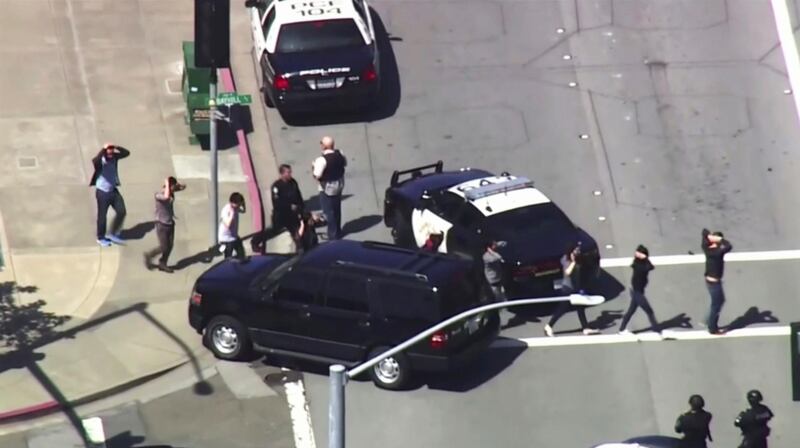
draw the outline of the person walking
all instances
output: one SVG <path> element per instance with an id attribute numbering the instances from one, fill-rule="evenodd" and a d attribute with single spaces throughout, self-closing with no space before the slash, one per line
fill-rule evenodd
<path id="1" fill-rule="evenodd" d="M 173 269 L 167 266 L 167 261 L 174 245 L 174 228 L 175 224 L 174 205 L 174 193 L 186 189 L 185 185 L 179 183 L 175 177 L 170 176 L 164 180 L 163 188 L 155 194 L 155 229 L 159 244 L 158 247 L 144 254 L 145 264 L 148 269 L 151 270 L 156 267 L 160 270 L 167 273 L 172 273 Z M 152 260 L 155 256 L 160 254 L 160 258 L 157 266 L 153 265 Z"/>
<path id="2" fill-rule="evenodd" d="M 505 292 L 502 283 L 503 276 L 502 271 L 503 257 L 496 251 L 499 245 L 497 241 L 492 240 L 487 244 L 482 258 L 484 266 L 484 274 L 495 301 L 506 300 Z"/>
<path id="3" fill-rule="evenodd" d="M 344 178 L 347 161 L 341 151 L 335 148 L 334 139 L 329 136 L 324 136 L 320 142 L 322 152 L 320 156 L 313 161 L 312 170 L 313 177 L 319 182 L 319 195 L 321 207 L 327 223 L 327 234 L 328 240 L 341 239 L 341 207 L 342 193 L 344 186 Z"/>
<path id="4" fill-rule="evenodd" d="M 246 213 L 245 201 L 243 195 L 237 192 L 233 192 L 229 197 L 229 201 L 222 209 L 220 213 L 220 221 L 218 229 L 218 240 L 221 246 L 225 258 L 230 258 L 235 250 L 237 258 L 241 259 L 245 257 L 245 253 L 243 244 L 238 232 L 239 218 L 240 213 Z"/>
<path id="5" fill-rule="evenodd" d="M 654 269 L 654 267 L 649 259 L 649 251 L 644 245 L 640 245 L 635 249 L 633 261 L 631 267 L 633 271 L 631 279 L 630 295 L 631 301 L 629 306 L 621 322 L 619 333 L 628 335 L 633 334 L 626 328 L 632 316 L 638 308 L 642 308 L 647 315 L 652 329 L 659 333 L 661 332 L 653 310 L 645 294 L 645 288 L 648 283 L 648 273 Z"/>
<path id="6" fill-rule="evenodd" d="M 682 448 L 707 448 L 706 440 L 714 442 L 710 432 L 710 423 L 712 419 L 712 414 L 704 410 L 705 403 L 703 397 L 699 395 L 692 395 L 689 400 L 690 410 L 680 415 L 675 424 L 675 432 L 683 434 L 679 447 Z"/>
<path id="7" fill-rule="evenodd" d="M 292 167 L 286 163 L 279 166 L 279 178 L 271 185 L 273 210 L 272 213 L 272 225 L 274 230 L 287 229 L 294 238 L 300 224 L 298 216 L 303 214 L 304 210 L 304 203 L 302 195 L 297 182 L 292 176 Z"/>
<path id="8" fill-rule="evenodd" d="M 705 279 L 711 302 L 706 321 L 709 333 L 714 334 L 724 334 L 724 331 L 720 330 L 718 323 L 721 310 L 725 302 L 725 298 L 722 281 L 724 270 L 724 256 L 732 250 L 732 246 L 728 241 L 724 239 L 723 233 L 718 231 L 713 233 L 704 228 L 702 231 L 702 237 L 701 246 L 705 255 Z"/>
<path id="9" fill-rule="evenodd" d="M 770 430 L 768 423 L 774 416 L 771 410 L 766 406 L 762 404 L 763 397 L 760 391 L 756 390 L 752 390 L 747 393 L 746 397 L 750 407 L 738 415 L 734 422 L 735 426 L 741 429 L 743 439 L 738 448 L 768 448 L 767 439 L 770 434 Z"/>
<path id="10" fill-rule="evenodd" d="M 582 285 L 578 284 L 581 277 L 580 272 L 579 260 L 581 253 L 580 245 L 571 245 L 561 259 L 561 263 L 563 275 L 561 287 L 561 296 L 568 296 L 576 292 L 582 292 Z M 559 303 L 548 323 L 544 328 L 545 333 L 549 338 L 554 336 L 553 326 L 570 308 L 570 301 L 565 301 Z M 582 328 L 583 334 L 586 335 L 597 334 L 599 331 L 590 327 L 586 316 L 585 307 L 578 307 L 576 311 Z"/>
<path id="11" fill-rule="evenodd" d="M 94 171 L 88 186 L 94 186 L 97 206 L 96 233 L 98 244 L 103 247 L 109 247 L 112 243 L 123 244 L 123 240 L 119 233 L 123 224 L 126 214 L 125 200 L 119 190 L 120 183 L 118 171 L 118 161 L 129 156 L 131 151 L 112 143 L 105 143 L 100 151 L 92 160 Z M 114 209 L 115 217 L 110 228 L 107 230 L 107 215 L 109 207 Z"/>

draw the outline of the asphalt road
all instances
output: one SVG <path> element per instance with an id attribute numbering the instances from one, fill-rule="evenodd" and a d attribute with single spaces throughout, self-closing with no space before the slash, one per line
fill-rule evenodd
<path id="1" fill-rule="evenodd" d="M 380 220 L 383 194 L 392 171 L 442 159 L 448 167 L 472 166 L 528 176 L 600 243 L 604 257 L 628 256 L 636 245 L 644 242 L 655 256 L 698 252 L 702 227 L 723 230 L 738 252 L 799 248 L 800 198 L 795 178 L 800 156 L 794 145 L 800 135 L 782 57 L 769 3 L 748 0 L 658 1 L 372 1 L 372 5 L 391 39 L 384 44 L 385 105 L 369 116 L 340 115 L 285 121 L 272 109 L 266 117 L 279 163 L 292 163 L 306 197 L 317 193 L 309 172 L 321 135 L 331 134 L 350 160 L 343 214 L 348 238 L 390 240 Z M 468 395 L 424 389 L 404 394 L 378 394 L 356 385 L 352 400 L 350 440 L 362 447 L 370 440 L 391 446 L 439 444 L 473 446 L 500 445 L 523 446 L 583 446 L 601 440 L 660 430 L 667 433 L 690 392 L 703 389 L 720 408 L 720 419 L 727 425 L 746 387 L 786 387 L 785 352 L 779 342 L 738 340 L 658 346 L 645 350 L 631 346 L 550 349 L 526 354 L 500 375 Z M 797 261 L 729 263 L 726 275 L 727 300 L 722 324 L 785 323 L 799 319 Z M 675 326 L 697 328 L 708 303 L 700 265 L 660 267 L 652 274 L 649 294 L 659 317 Z M 628 281 L 628 269 L 609 269 L 609 302 L 588 312 L 598 326 L 614 332 L 628 299 L 622 288 Z M 505 332 L 512 337 L 541 336 L 541 323 L 530 314 Z M 311 379 L 312 411 L 320 417 L 324 390 Z M 575 316 L 567 316 L 556 330 L 576 330 Z M 733 431 L 720 430 L 720 446 L 731 446 Z M 788 407 L 787 394 L 775 389 L 775 405 Z M 715 374 L 687 367 L 695 363 L 705 365 Z M 633 329 L 645 327 L 643 316 L 635 317 Z M 586 424 L 587 431 L 573 431 L 573 424 Z M 324 421 L 316 420 L 318 434 L 326 428 Z M 795 428 L 778 422 L 787 435 Z M 611 398 L 621 405 L 605 406 Z M 672 374 L 669 366 L 682 366 Z"/>

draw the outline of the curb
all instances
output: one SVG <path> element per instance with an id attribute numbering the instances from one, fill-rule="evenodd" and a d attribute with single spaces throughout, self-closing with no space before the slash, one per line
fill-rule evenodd
<path id="1" fill-rule="evenodd" d="M 254 232 L 260 232 L 264 230 L 264 211 L 262 198 L 250 152 L 249 144 L 244 131 L 240 129 L 236 131 L 241 165 L 244 172 L 247 177 L 248 192 L 250 200 L 254 207 L 258 212 L 252 214 L 252 222 Z M 226 68 L 220 70 L 223 87 L 222 91 L 229 92 L 236 92 L 235 83 L 231 69 Z"/>

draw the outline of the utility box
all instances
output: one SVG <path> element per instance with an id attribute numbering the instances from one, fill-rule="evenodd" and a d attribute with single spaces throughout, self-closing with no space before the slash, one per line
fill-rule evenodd
<path id="1" fill-rule="evenodd" d="M 191 144 L 198 144 L 197 135 L 209 135 L 209 120 L 210 116 L 209 101 L 209 87 L 212 69 L 195 67 L 195 43 L 191 41 L 182 42 L 183 58 L 182 93 L 186 106 L 185 121 L 188 126 L 192 135 L 188 138 Z"/>
<path id="2" fill-rule="evenodd" d="M 794 322 L 790 324 L 790 346 L 791 376 L 793 401 L 800 401 L 800 322 Z"/>

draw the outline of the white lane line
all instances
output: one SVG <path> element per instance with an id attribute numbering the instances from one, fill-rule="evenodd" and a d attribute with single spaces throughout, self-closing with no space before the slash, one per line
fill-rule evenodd
<path id="1" fill-rule="evenodd" d="M 246 399 L 266 397 L 277 395 L 251 367 L 245 363 L 225 361 L 218 361 L 215 367 L 221 376 L 227 387 L 234 395 L 239 400 Z"/>
<path id="2" fill-rule="evenodd" d="M 725 255 L 725 262 L 764 261 L 800 260 L 800 250 L 778 250 L 776 251 L 731 252 Z M 654 265 L 671 265 L 700 264 L 705 262 L 705 256 L 702 254 L 684 255 L 651 256 L 650 259 Z M 613 258 L 601 259 L 601 267 L 605 268 L 616 267 L 629 267 L 632 261 L 632 257 L 622 257 L 620 258 Z"/>
<path id="3" fill-rule="evenodd" d="M 286 390 L 287 400 L 289 405 L 295 443 L 295 448 L 316 448 L 316 445 L 312 428 L 311 417 L 302 380 L 299 379 L 295 381 L 286 382 L 284 386 Z"/>
<path id="4" fill-rule="evenodd" d="M 661 341 L 655 332 L 646 332 L 633 335 L 608 334 L 584 336 L 572 336 L 540 337 L 513 339 L 501 339 L 494 342 L 491 348 L 509 348 L 518 347 L 520 342 L 529 347 L 545 347 L 568 346 L 624 343 L 639 342 L 652 342 Z M 763 337 L 786 336 L 791 335 L 790 326 L 768 326 L 762 327 L 743 328 L 731 331 L 722 336 L 712 335 L 702 330 L 663 330 L 664 339 L 671 340 L 708 340 L 712 339 L 721 340 L 733 338 L 752 337 Z"/>
<path id="5" fill-rule="evenodd" d="M 798 54 L 797 46 L 786 0 L 771 0 L 772 7 L 779 39 L 785 62 L 787 69 L 790 85 L 792 89 L 796 111 L 800 120 L 800 57 Z"/>

